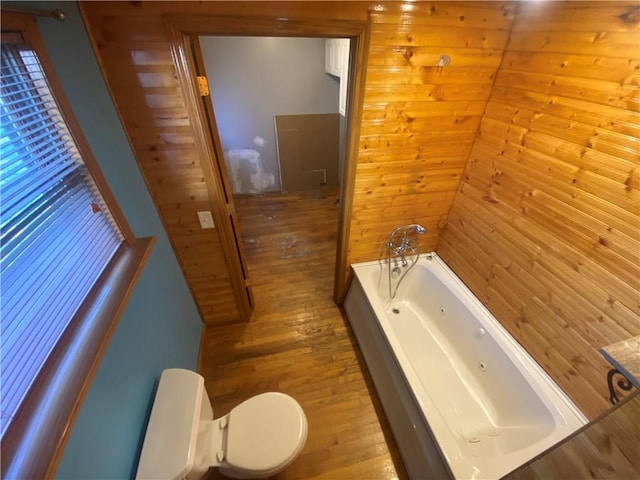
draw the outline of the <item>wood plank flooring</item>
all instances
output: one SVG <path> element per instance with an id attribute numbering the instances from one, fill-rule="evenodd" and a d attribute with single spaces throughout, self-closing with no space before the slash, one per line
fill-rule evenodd
<path id="1" fill-rule="evenodd" d="M 309 430 L 306 446 L 298 459 L 275 479 L 409 479 L 407 475 L 372 382 L 344 314 L 332 299 L 334 274 L 338 202 L 338 190 L 326 190 L 299 194 L 270 194 L 235 198 L 255 301 L 255 310 L 250 323 L 210 328 L 205 334 L 200 368 L 217 417 L 227 413 L 234 406 L 253 395 L 272 390 L 287 393 L 299 401 L 307 415 Z M 212 470 L 209 479 L 223 478 L 217 471 Z"/>

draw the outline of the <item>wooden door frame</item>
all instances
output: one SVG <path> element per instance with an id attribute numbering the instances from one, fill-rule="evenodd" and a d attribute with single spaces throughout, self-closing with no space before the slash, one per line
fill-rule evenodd
<path id="1" fill-rule="evenodd" d="M 217 131 L 213 136 L 208 132 L 207 116 L 200 98 L 196 81 L 197 72 L 192 42 L 192 37 L 206 35 L 351 38 L 347 111 L 346 154 L 342 167 L 342 176 L 337 234 L 334 291 L 334 300 L 341 304 L 346 294 L 349 279 L 348 250 L 359 143 L 360 121 L 362 115 L 370 26 L 369 21 L 311 19 L 290 17 L 282 18 L 274 16 L 186 15 L 166 15 L 165 24 L 170 34 L 172 54 L 189 113 L 193 120 L 196 147 L 203 161 L 203 167 L 212 210 L 219 227 L 219 234 L 241 318 L 247 320 L 251 313 L 244 277 L 242 263 L 239 257 L 232 225 L 228 215 L 224 187 L 226 167 Z"/>

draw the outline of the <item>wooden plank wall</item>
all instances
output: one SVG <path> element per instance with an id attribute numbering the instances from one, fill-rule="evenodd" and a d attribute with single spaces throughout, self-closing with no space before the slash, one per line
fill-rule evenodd
<path id="1" fill-rule="evenodd" d="M 640 8 L 636 3 L 536 2 L 521 4 L 496 81 L 447 223 L 436 250 L 591 419 L 609 407 L 605 376 L 609 367 L 597 351 L 599 347 L 640 334 L 640 253 L 639 136 Z"/>
<path id="2" fill-rule="evenodd" d="M 324 3 L 298 2 L 208 2 L 80 2 L 80 6 L 101 67 L 142 172 L 204 322 L 208 326 L 237 322 L 241 317 L 235 302 L 229 272 L 221 247 L 221 241 L 216 229 L 202 230 L 199 225 L 196 211 L 212 210 L 203 167 L 197 153 L 193 135 L 194 127 L 185 103 L 172 58 L 170 38 L 164 16 L 168 14 L 192 15 L 196 18 L 206 14 L 263 16 L 273 15 L 274 9 L 286 16 L 302 16 L 306 18 L 340 18 L 366 20 L 368 5 L 362 2 L 334 2 L 328 10 Z"/>
<path id="3" fill-rule="evenodd" d="M 489 96 L 514 17 L 514 5 L 497 2 L 449 2 L 408 4 L 398 3 L 382 3 L 384 10 L 371 15 L 372 24 L 353 208 L 348 263 L 377 259 L 382 252 L 386 237 L 397 225 L 419 223 L 428 228 L 427 236 L 419 238 L 422 251 L 433 251 L 443 228 Z M 450 65 L 443 67 L 436 66 L 442 54 L 450 56 Z"/>
<path id="4" fill-rule="evenodd" d="M 512 23 L 514 6 L 497 2 L 428 3 L 405 6 L 399 2 L 383 2 L 384 11 L 374 15 L 358 171 L 348 263 L 377 258 L 389 232 L 397 225 L 419 221 L 430 229 L 422 244 L 424 250 L 433 250 L 445 221 L 482 115 Z M 242 2 L 194 2 L 81 2 L 81 7 L 109 86 L 145 178 L 205 324 L 216 325 L 239 319 L 217 230 L 200 230 L 195 212 L 211 209 L 202 166 L 195 150 L 192 125 L 175 72 L 163 16 L 167 14 L 281 15 L 291 18 L 317 19 L 368 20 L 370 5 L 366 2 Z M 444 68 L 434 67 L 440 54 L 451 55 L 451 65 Z"/>
<path id="5" fill-rule="evenodd" d="M 119 15 L 127 4 L 95 4 L 100 8 L 97 14 L 92 13 L 93 4 L 81 4 L 87 17 L 91 37 L 98 52 L 101 65 L 135 155 L 204 322 L 208 324 L 233 320 L 239 316 L 217 230 L 200 228 L 196 212 L 211 210 L 204 174 L 195 146 L 191 122 L 176 75 L 167 33 L 161 16 Z"/>

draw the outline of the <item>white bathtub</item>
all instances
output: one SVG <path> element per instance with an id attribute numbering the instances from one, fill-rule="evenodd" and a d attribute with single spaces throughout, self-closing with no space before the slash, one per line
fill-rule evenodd
<path id="1" fill-rule="evenodd" d="M 403 280 L 394 299 L 389 300 L 387 268 L 376 261 L 352 265 L 355 275 L 345 302 L 345 310 L 358 340 L 410 476 L 416 479 L 453 477 L 459 479 L 499 479 L 586 424 L 586 418 L 542 369 L 506 331 L 436 254 L 424 254 Z"/>

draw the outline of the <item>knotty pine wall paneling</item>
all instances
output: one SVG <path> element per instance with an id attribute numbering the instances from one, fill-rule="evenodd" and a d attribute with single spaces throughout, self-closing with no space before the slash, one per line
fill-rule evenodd
<path id="1" fill-rule="evenodd" d="M 511 35 L 476 139 L 437 251 L 503 324 L 561 386 L 590 419 L 609 408 L 606 381 L 607 364 L 598 352 L 599 347 L 640 334 L 640 101 L 639 97 L 640 7 L 632 3 L 556 2 L 520 3 Z"/>
<path id="2" fill-rule="evenodd" d="M 365 104 L 358 158 L 354 202 L 344 272 L 350 263 L 377 258 L 389 232 L 398 225 L 417 222 L 429 227 L 429 234 L 421 240 L 423 250 L 433 250 L 444 224 L 491 89 L 514 16 L 514 4 L 494 2 L 445 2 L 410 4 L 387 2 L 372 4 L 360 2 L 81 2 L 81 8 L 99 61 L 146 180 L 206 325 L 215 325 L 239 319 L 217 230 L 200 230 L 195 212 L 210 209 L 204 173 L 195 149 L 192 124 L 175 73 L 164 16 L 174 14 L 187 15 L 281 16 L 293 19 L 370 20 L 374 23 L 369 54 Z M 435 67 L 440 54 L 449 54 L 452 62 L 448 67 Z M 370 16 L 372 6 L 381 4 L 382 10 Z"/>
<path id="3" fill-rule="evenodd" d="M 100 65 L 142 172 L 205 324 L 211 326 L 240 321 L 240 313 L 236 305 L 229 272 L 221 247 L 221 240 L 216 229 L 202 230 L 198 224 L 196 211 L 211 210 L 211 195 L 207 188 L 204 169 L 196 150 L 193 120 L 190 116 L 172 59 L 170 33 L 165 22 L 168 15 L 197 18 L 214 14 L 239 17 L 278 16 L 309 19 L 340 19 L 363 21 L 367 19 L 369 5 L 364 2 L 333 2 L 330 6 L 321 2 L 80 2 L 80 7 Z M 248 35 L 252 29 L 248 21 Z"/>
<path id="4" fill-rule="evenodd" d="M 137 15 L 127 9 L 131 5 L 118 2 L 112 5 L 102 4 L 95 6 L 112 14 L 94 17 L 84 3 L 82 7 L 97 54 L 108 84 L 146 182 L 205 324 L 211 325 L 235 321 L 239 315 L 232 289 L 229 274 L 216 229 L 201 229 L 195 212 L 211 210 L 208 191 L 203 170 L 194 141 L 191 122 L 176 75 L 167 32 L 161 15 Z"/>
<path id="5" fill-rule="evenodd" d="M 349 263 L 375 259 L 381 255 L 386 237 L 396 226 L 409 223 L 419 223 L 428 228 L 428 234 L 420 238 L 421 251 L 434 250 L 444 225 L 489 97 L 514 18 L 515 4 L 495 2 L 472 2 L 404 3 L 381 3 L 383 9 L 370 15 L 372 25 L 353 204 L 349 249 Z M 446 66 L 437 66 L 441 55 L 449 55 L 450 63 Z"/>

